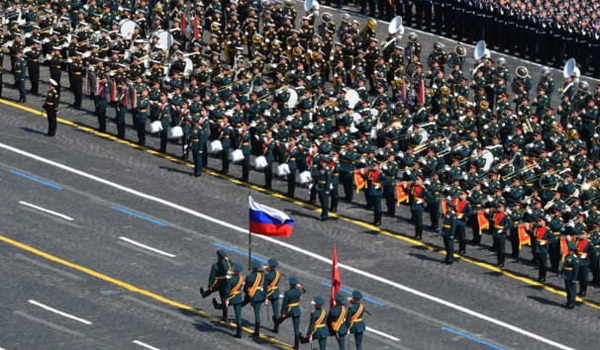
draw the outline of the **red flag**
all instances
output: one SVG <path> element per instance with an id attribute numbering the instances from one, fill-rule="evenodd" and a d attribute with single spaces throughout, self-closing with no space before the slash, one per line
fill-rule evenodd
<path id="1" fill-rule="evenodd" d="M 405 77 L 402 77 L 401 82 L 401 99 L 404 103 L 407 99 L 406 90 L 406 82 L 404 78 Z"/>
<path id="2" fill-rule="evenodd" d="M 360 169 L 358 169 L 354 171 L 354 178 L 356 186 L 356 191 L 357 193 L 361 190 L 366 187 L 366 181 L 362 175 Z"/>
<path id="3" fill-rule="evenodd" d="M 180 14 L 181 27 L 181 31 L 185 36 L 186 31 L 186 27 L 187 25 L 185 15 L 182 11 Z"/>
<path id="4" fill-rule="evenodd" d="M 335 305 L 335 294 L 340 291 L 341 281 L 340 273 L 339 272 L 336 248 L 335 243 L 333 247 L 332 260 L 332 276 L 331 287 L 330 304 L 330 308 L 333 308 Z"/>
<path id="5" fill-rule="evenodd" d="M 193 21 L 194 29 L 194 36 L 196 40 L 200 40 L 199 25 L 199 20 L 197 16 L 195 16 Z"/>
<path id="6" fill-rule="evenodd" d="M 425 103 L 425 84 L 423 79 L 422 78 L 419 82 L 419 87 L 418 102 L 420 106 L 423 106 Z"/>

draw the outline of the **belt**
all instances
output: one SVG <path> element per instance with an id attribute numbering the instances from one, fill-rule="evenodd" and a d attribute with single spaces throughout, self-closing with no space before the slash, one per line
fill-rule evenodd
<path id="1" fill-rule="evenodd" d="M 556 236 L 558 236 L 562 233 L 559 231 L 554 231 L 552 233 Z"/>
<path id="2" fill-rule="evenodd" d="M 219 276 L 215 277 L 216 280 L 220 280 L 225 279 L 228 277 L 226 276 Z"/>
<path id="3" fill-rule="evenodd" d="M 586 259 L 587 257 L 587 253 L 578 253 L 579 257 L 583 259 Z"/>
<path id="4" fill-rule="evenodd" d="M 319 180 L 318 183 L 321 184 L 325 184 L 328 182 L 325 180 Z"/>
<path id="5" fill-rule="evenodd" d="M 246 146 L 251 144 L 248 142 L 244 142 L 241 144 Z"/>
<path id="6" fill-rule="evenodd" d="M 139 112 L 143 113 L 147 111 L 146 109 L 142 109 L 137 112 Z"/>
<path id="7" fill-rule="evenodd" d="M 74 75 L 80 75 L 83 73 L 79 72 L 73 72 Z"/>
<path id="8" fill-rule="evenodd" d="M 443 225 L 443 228 L 451 228 L 451 225 Z"/>
<path id="9" fill-rule="evenodd" d="M 54 105 L 54 103 L 52 102 L 46 102 L 47 105 Z"/>
<path id="10" fill-rule="evenodd" d="M 38 59 L 29 59 L 30 62 L 38 62 Z"/>
<path id="11" fill-rule="evenodd" d="M 195 143 L 199 142 L 199 140 L 192 140 L 190 141 Z"/>
<path id="12" fill-rule="evenodd" d="M 574 269 L 571 267 L 563 267 L 563 270 L 570 271 Z"/>
<path id="13" fill-rule="evenodd" d="M 504 227 L 505 226 L 500 226 L 494 225 L 494 228 L 497 229 L 503 229 Z"/>

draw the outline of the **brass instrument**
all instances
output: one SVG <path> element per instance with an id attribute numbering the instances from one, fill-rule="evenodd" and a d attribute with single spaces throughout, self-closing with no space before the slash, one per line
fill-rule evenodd
<path id="1" fill-rule="evenodd" d="M 518 66 L 515 71 L 515 74 L 520 78 L 524 79 L 529 76 L 529 72 L 527 68 L 523 66 Z"/>

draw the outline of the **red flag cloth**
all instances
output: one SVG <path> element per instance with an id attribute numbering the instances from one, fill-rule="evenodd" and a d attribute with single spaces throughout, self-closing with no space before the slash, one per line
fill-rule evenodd
<path id="1" fill-rule="evenodd" d="M 364 177 L 362 176 L 361 171 L 362 170 L 358 169 L 354 171 L 354 178 L 356 186 L 356 191 L 357 193 L 361 190 L 366 187 L 366 183 L 367 183 Z"/>
<path id="2" fill-rule="evenodd" d="M 408 193 L 405 189 L 403 184 L 402 183 L 398 183 L 396 186 L 397 198 L 397 205 L 399 205 L 403 203 L 408 203 L 409 199 L 409 197 Z"/>
<path id="3" fill-rule="evenodd" d="M 335 307 L 335 294 L 339 292 L 341 285 L 341 279 L 338 266 L 338 263 L 335 243 L 333 247 L 332 260 L 332 276 L 331 287 L 330 304 L 330 308 Z"/>
<path id="4" fill-rule="evenodd" d="M 194 19 L 194 36 L 196 40 L 200 40 L 199 25 L 199 20 L 197 16 L 195 16 Z"/>
<path id="5" fill-rule="evenodd" d="M 406 82 L 404 78 L 404 76 L 401 81 L 401 99 L 404 103 L 407 99 L 406 90 Z"/>
<path id="6" fill-rule="evenodd" d="M 522 224 L 517 227 L 518 236 L 519 240 L 519 248 L 520 250 L 523 245 L 531 245 L 531 238 L 527 232 L 525 224 Z"/>
<path id="7" fill-rule="evenodd" d="M 182 11 L 180 14 L 181 30 L 181 31 L 185 36 L 186 30 L 187 25 L 185 15 Z"/>
<path id="8" fill-rule="evenodd" d="M 420 106 L 423 106 L 425 103 L 425 84 L 423 79 L 421 79 L 419 83 L 419 87 L 418 102 Z"/>

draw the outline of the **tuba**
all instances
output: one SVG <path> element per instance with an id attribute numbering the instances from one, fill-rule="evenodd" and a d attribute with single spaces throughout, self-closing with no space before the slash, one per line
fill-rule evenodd
<path id="1" fill-rule="evenodd" d="M 329 13 L 326 12 L 321 15 L 321 21 L 325 23 L 329 23 L 333 21 L 333 15 L 330 13 Z"/>
<path id="2" fill-rule="evenodd" d="M 523 66 L 518 66 L 515 71 L 515 73 L 519 78 L 524 79 L 529 76 L 529 73 L 527 68 Z"/>

